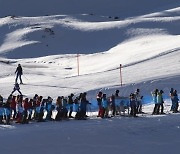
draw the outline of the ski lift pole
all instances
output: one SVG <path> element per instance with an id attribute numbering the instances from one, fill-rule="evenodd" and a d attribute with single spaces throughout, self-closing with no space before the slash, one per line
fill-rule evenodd
<path id="1" fill-rule="evenodd" d="M 78 77 L 79 75 L 79 69 L 80 71 L 79 64 L 79 52 L 77 55 L 77 67 Z"/>
<path id="2" fill-rule="evenodd" d="M 122 64 L 120 64 L 120 83 L 122 87 Z"/>

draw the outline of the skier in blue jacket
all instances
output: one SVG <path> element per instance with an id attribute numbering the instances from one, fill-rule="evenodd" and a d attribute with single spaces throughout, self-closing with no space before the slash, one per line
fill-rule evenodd
<path id="1" fill-rule="evenodd" d="M 103 117 L 108 118 L 109 116 L 108 117 L 109 112 L 109 108 L 108 101 L 106 95 L 107 94 L 103 94 L 102 101 L 103 113 L 102 118 L 105 118 Z"/>
<path id="2" fill-rule="evenodd" d="M 152 114 L 158 114 L 158 112 L 159 104 L 157 99 L 157 95 L 159 91 L 160 90 L 156 89 L 152 92 L 151 92 L 154 104 L 155 104 L 154 109 Z"/>

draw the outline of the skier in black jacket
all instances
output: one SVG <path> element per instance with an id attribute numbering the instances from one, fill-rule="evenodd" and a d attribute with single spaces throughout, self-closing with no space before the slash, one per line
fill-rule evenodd
<path id="1" fill-rule="evenodd" d="M 18 66 L 15 72 L 16 74 L 15 84 L 16 82 L 17 84 L 18 77 L 20 80 L 20 84 L 23 84 L 21 76 L 22 76 L 23 72 L 22 68 L 20 64 L 18 64 Z"/>

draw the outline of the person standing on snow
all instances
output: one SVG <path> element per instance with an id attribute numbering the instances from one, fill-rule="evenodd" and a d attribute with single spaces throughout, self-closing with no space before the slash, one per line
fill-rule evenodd
<path id="1" fill-rule="evenodd" d="M 160 114 L 165 114 L 164 111 L 164 105 L 163 92 L 164 94 L 163 90 L 159 90 L 161 91 L 159 92 L 160 94 L 160 98 L 161 96 L 160 101 L 160 106 L 161 110 Z"/>
<path id="2" fill-rule="evenodd" d="M 110 105 L 112 112 L 112 116 L 115 116 L 116 112 L 115 98 L 115 95 L 111 94 L 113 95 L 110 97 Z"/>
<path id="3" fill-rule="evenodd" d="M 68 96 L 68 99 L 69 111 L 70 109 L 69 114 L 69 118 L 74 118 L 72 115 L 73 110 L 73 106 L 74 102 L 73 100 L 74 94 L 72 92 L 70 96 Z"/>
<path id="4" fill-rule="evenodd" d="M 159 92 L 159 91 L 160 90 L 156 89 L 152 92 L 151 92 L 154 104 L 155 104 L 153 111 L 154 112 L 151 114 L 155 115 L 153 114 L 158 114 L 159 109 L 159 105 L 157 100 L 157 96 Z"/>
<path id="5" fill-rule="evenodd" d="M 172 98 L 173 104 L 173 113 L 177 113 L 178 112 L 179 102 L 178 104 L 179 100 L 177 92 L 177 90 L 174 90 Z"/>
<path id="6" fill-rule="evenodd" d="M 21 66 L 22 65 L 18 64 L 18 67 L 17 67 L 15 72 L 16 76 L 15 82 L 16 84 L 19 77 L 20 83 L 21 84 L 23 84 L 21 76 L 23 75 L 23 71 Z"/>
<path id="7" fill-rule="evenodd" d="M 120 101 L 119 90 L 116 90 L 115 93 L 115 109 L 116 115 L 120 115 Z"/>
<path id="8" fill-rule="evenodd" d="M 135 96 L 137 103 L 137 113 L 142 113 L 142 97 L 140 93 L 140 89 L 137 89 L 135 92 Z"/>
<path id="9" fill-rule="evenodd" d="M 157 108 L 156 114 L 160 114 L 158 113 L 162 114 L 166 114 L 164 113 L 164 109 L 163 102 L 164 104 L 163 97 L 163 92 L 164 94 L 163 90 L 161 90 L 157 92 L 157 105 L 158 103 Z M 160 110 L 160 106 L 161 108 L 161 113 Z"/>
<path id="10" fill-rule="evenodd" d="M 10 111 L 10 106 L 12 99 L 12 95 L 10 95 L 7 100 L 5 104 L 3 104 L 5 116 L 4 114 L 5 122 L 5 124 L 9 125 L 10 123 L 11 112 Z"/>
<path id="11" fill-rule="evenodd" d="M 48 97 L 46 103 L 46 109 L 47 113 L 46 120 L 53 120 L 51 116 L 52 116 L 53 105 L 52 104 L 53 99 L 49 96 Z"/>
<path id="12" fill-rule="evenodd" d="M 175 89 L 171 88 L 169 95 L 172 103 L 170 111 L 173 111 L 173 94 L 174 90 Z"/>
<path id="13" fill-rule="evenodd" d="M 81 97 L 80 102 L 80 118 L 81 120 L 85 120 L 87 116 L 86 113 L 87 109 L 85 108 L 87 108 L 87 104 L 91 104 L 87 99 L 87 97 L 86 99 L 87 94 L 88 93 L 84 92 Z"/>
<path id="14" fill-rule="evenodd" d="M 109 108 L 108 101 L 106 95 L 107 94 L 103 94 L 102 101 L 103 113 L 101 117 L 102 118 L 109 118 L 108 113 L 109 115 Z"/>
<path id="15" fill-rule="evenodd" d="M 136 97 L 134 93 L 131 93 L 130 96 L 130 104 L 131 110 L 130 115 L 134 117 L 137 117 L 136 113 L 137 115 L 137 104 Z"/>
<path id="16" fill-rule="evenodd" d="M 97 117 L 101 117 L 102 111 L 102 98 L 103 94 L 100 90 L 96 97 L 98 108 L 98 113 Z"/>

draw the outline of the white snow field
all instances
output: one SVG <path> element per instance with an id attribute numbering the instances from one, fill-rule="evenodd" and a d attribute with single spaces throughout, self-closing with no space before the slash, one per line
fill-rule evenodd
<path id="1" fill-rule="evenodd" d="M 15 71 L 19 62 L 23 68 L 23 80 L 24 84 L 20 85 L 22 93 L 31 99 L 36 93 L 45 97 L 50 96 L 55 100 L 59 96 L 67 96 L 71 93 L 78 95 L 82 92 L 87 92 L 88 99 L 93 104 L 88 109 L 89 119 L 82 121 L 68 120 L 70 121 L 35 123 L 24 125 L 15 124 L 9 125 L 0 125 L 0 153 L 5 154 L 17 153 L 36 154 L 68 154 L 72 153 L 77 154 L 85 154 L 98 153 L 107 154 L 111 153 L 116 154 L 174 154 L 179 153 L 180 135 L 180 113 L 173 114 L 169 111 L 171 102 L 169 98 L 169 92 L 171 87 L 180 92 L 180 0 L 52 0 L 33 0 L 29 1 L 21 0 L 0 0 L 0 93 L 4 98 L 8 97 L 13 88 L 15 80 Z M 116 89 L 120 89 L 120 95 L 128 97 L 130 93 L 134 92 L 138 87 L 144 97 L 144 104 L 143 109 L 147 114 L 140 115 L 136 118 L 119 116 L 108 119 L 100 119 L 96 117 L 97 112 L 96 94 L 100 90 L 110 96 Z M 154 106 L 152 102 L 151 93 L 155 88 L 162 89 L 164 92 L 166 115 L 151 115 Z M 120 85 L 120 74 L 119 67 L 121 63 L 122 67 L 123 86 Z M 78 73 L 77 56 L 79 53 L 79 76 Z"/>

